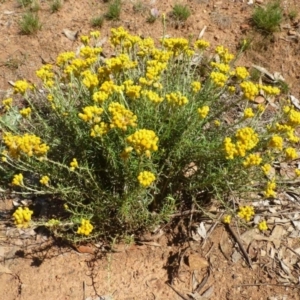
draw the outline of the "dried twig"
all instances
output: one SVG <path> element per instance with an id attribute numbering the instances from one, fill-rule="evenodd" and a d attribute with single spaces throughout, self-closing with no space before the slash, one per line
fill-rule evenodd
<path id="1" fill-rule="evenodd" d="M 208 269 L 208 272 L 201 282 L 201 283 L 197 285 L 197 286 L 193 292 L 193 293 L 197 292 L 201 292 L 200 291 L 204 286 L 207 282 L 208 279 L 210 275 L 210 269 Z"/>
<path id="2" fill-rule="evenodd" d="M 245 257 L 246 260 L 250 268 L 252 268 L 252 262 L 250 258 L 244 248 L 241 241 L 240 240 L 229 224 L 225 224 L 226 230 L 227 228 L 229 232 L 230 232 L 234 239 L 237 243 L 238 244 L 241 251 Z"/>
<path id="3" fill-rule="evenodd" d="M 173 291 L 183 299 L 186 300 L 190 300 L 187 298 L 173 287 L 173 286 L 168 283 L 167 284 L 172 290 L 173 288 Z"/>

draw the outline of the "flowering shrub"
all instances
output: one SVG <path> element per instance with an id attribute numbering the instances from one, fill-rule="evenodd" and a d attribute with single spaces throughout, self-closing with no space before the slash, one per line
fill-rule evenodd
<path id="1" fill-rule="evenodd" d="M 36 72 L 42 86 L 36 87 L 24 80 L 15 82 L 15 93 L 23 96 L 27 104 L 21 109 L 16 106 L 12 98 L 3 99 L 3 115 L 0 120 L 2 135 L 1 151 L 2 155 L 2 171 L 8 179 L 5 184 L 21 195 L 44 195 L 62 202 L 64 209 L 57 210 L 57 217 L 43 224 L 65 238 L 78 239 L 128 233 L 147 228 L 165 220 L 181 205 L 202 204 L 197 195 L 208 194 L 224 200 L 228 193 L 234 193 L 245 199 L 248 192 L 255 190 L 265 197 L 276 197 L 276 178 L 269 178 L 269 171 L 274 160 L 289 160 L 297 158 L 298 154 L 293 145 L 300 140 L 294 131 L 300 124 L 300 113 L 294 110 L 287 101 L 281 100 L 277 113 L 269 121 L 267 127 L 261 125 L 267 103 L 258 105 L 253 101 L 261 91 L 266 98 L 280 95 L 278 87 L 257 84 L 250 81 L 248 71 L 243 67 L 234 67 L 234 56 L 223 45 L 215 48 L 215 59 L 204 66 L 209 72 L 205 76 L 193 62 L 195 56 L 200 57 L 200 65 L 209 43 L 200 39 L 193 44 L 185 39 L 163 38 L 158 48 L 152 39 L 133 36 L 121 28 L 111 30 L 110 41 L 117 56 L 105 59 L 100 55 L 102 49 L 96 46 L 100 33 L 93 32 L 82 40 L 83 44 L 77 53 L 67 52 L 59 54 L 55 66 L 45 65 Z M 229 224 L 233 213 L 248 222 L 254 216 L 254 209 L 246 205 L 240 207 L 238 212 L 229 212 L 224 221 Z M 14 214 L 16 225 L 27 224 L 32 214 L 18 210 Z M 229 124 L 225 122 L 226 116 L 235 114 L 235 120 Z M 261 229 L 265 229 L 267 224 L 261 223 Z"/>

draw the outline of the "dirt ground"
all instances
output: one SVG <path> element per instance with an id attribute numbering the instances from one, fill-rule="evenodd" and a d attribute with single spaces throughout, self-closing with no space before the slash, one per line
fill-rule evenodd
<path id="1" fill-rule="evenodd" d="M 108 252 L 101 243 L 76 249 L 54 240 L 43 232 L 23 231 L 8 227 L 4 220 L 11 214 L 13 201 L 2 199 L 0 209 L 0 298 L 4 300 L 19 299 L 28 300 L 45 299 L 50 300 L 143 299 L 262 299 L 277 300 L 300 299 L 300 242 L 299 201 L 294 201 L 292 206 L 280 203 L 272 208 L 273 224 L 268 232 L 264 235 L 250 229 L 244 235 L 233 225 L 233 230 L 238 233 L 242 244 L 252 262 L 250 267 L 229 229 L 218 223 L 202 222 L 210 236 L 202 237 L 196 232 L 201 221 L 191 222 L 193 214 L 183 219 L 176 219 L 162 229 L 158 237 L 152 237 L 136 244 L 113 245 L 114 252 Z M 300 43 L 300 2 L 296 0 L 281 0 L 285 13 L 285 18 L 279 31 L 269 38 L 253 30 L 250 22 L 253 6 L 242 0 L 191 0 L 182 2 L 189 6 L 193 15 L 183 24 L 176 24 L 167 16 L 166 34 L 173 37 L 197 38 L 202 29 L 207 26 L 203 38 L 209 41 L 213 47 L 222 44 L 235 53 L 244 38 L 252 40 L 251 46 L 241 57 L 238 64 L 251 68 L 252 64 L 264 67 L 271 73 L 279 72 L 288 84 L 292 95 L 300 99 Z M 36 82 L 35 71 L 44 63 L 55 63 L 56 55 L 63 51 L 74 50 L 80 45 L 79 41 L 71 41 L 63 33 L 64 28 L 86 34 L 93 29 L 90 24 L 90 19 L 107 11 L 108 3 L 100 0 L 64 1 L 62 9 L 51 14 L 48 1 L 41 0 L 39 14 L 43 29 L 33 36 L 20 35 L 18 22 L 24 10 L 16 0 L 0 0 L 0 100 L 12 88 L 9 82 L 19 79 L 27 79 Z M 110 28 L 123 26 L 133 34 L 158 39 L 164 34 L 160 17 L 153 25 L 146 22 L 151 8 L 157 8 L 159 12 L 168 14 L 177 0 L 141 1 L 141 10 L 135 11 L 136 0 L 123 0 L 120 21 L 105 21 L 100 31 L 102 38 L 108 37 Z M 295 20 L 290 20 L 287 15 L 293 10 L 299 13 Z M 109 48 L 104 44 L 105 54 L 109 56 Z M 195 236 L 191 236 L 191 223 L 194 227 Z"/>

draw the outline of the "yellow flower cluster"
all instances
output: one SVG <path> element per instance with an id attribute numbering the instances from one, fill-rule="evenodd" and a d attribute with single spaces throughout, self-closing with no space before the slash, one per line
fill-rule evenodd
<path id="1" fill-rule="evenodd" d="M 97 106 L 87 106 L 83 108 L 83 113 L 80 113 L 78 114 L 79 118 L 88 123 L 93 124 L 98 123 L 101 121 L 101 117 L 100 117 L 103 112 L 103 109 Z"/>
<path id="2" fill-rule="evenodd" d="M 138 85 L 134 85 L 133 86 L 132 81 L 130 81 L 130 84 L 126 84 L 126 86 L 124 81 L 125 89 L 125 93 L 129 98 L 134 99 L 140 98 L 140 94 L 141 90 L 142 87 Z"/>
<path id="3" fill-rule="evenodd" d="M 299 126 L 300 124 L 300 112 L 293 109 L 290 109 L 288 113 L 288 125 L 289 125 L 293 127 Z"/>
<path id="4" fill-rule="evenodd" d="M 236 67 L 235 72 L 235 74 L 238 78 L 239 79 L 243 80 L 250 76 L 250 75 L 246 68 L 244 67 Z"/>
<path id="5" fill-rule="evenodd" d="M 277 149 L 282 150 L 283 146 L 283 139 L 282 137 L 278 135 L 273 135 L 275 136 L 272 136 L 268 144 L 268 145 L 270 148 L 274 148 Z"/>
<path id="6" fill-rule="evenodd" d="M 49 150 L 49 146 L 47 146 L 47 144 L 41 142 L 41 139 L 35 135 L 27 134 L 27 133 L 22 136 L 14 135 L 11 133 L 4 133 L 3 140 L 5 144 L 8 148 L 8 154 L 13 158 L 17 159 L 23 154 L 25 154 L 29 156 L 38 156 L 36 157 L 44 156 L 47 152 Z"/>
<path id="7" fill-rule="evenodd" d="M 240 156 L 243 157 L 246 155 L 246 151 L 249 150 L 253 149 L 257 144 L 259 140 L 257 133 L 250 127 L 243 127 L 245 128 L 238 129 L 235 136 L 237 140 L 236 144 L 232 142 L 231 138 L 227 137 L 225 138 L 223 143 L 226 156 L 226 159 L 232 159 L 236 156 Z"/>
<path id="8" fill-rule="evenodd" d="M 249 167 L 259 165 L 261 163 L 262 159 L 259 154 L 249 154 L 246 158 L 244 162 L 243 163 L 244 167 Z"/>
<path id="9" fill-rule="evenodd" d="M 187 39 L 181 38 L 163 38 L 165 39 L 161 39 L 161 43 L 167 50 L 172 52 L 174 57 L 178 56 L 178 55 L 186 53 L 189 48 L 189 43 Z"/>
<path id="10" fill-rule="evenodd" d="M 204 106 L 200 108 L 197 109 L 199 110 L 197 110 L 200 117 L 202 119 L 206 118 L 209 112 L 209 106 Z"/>
<path id="11" fill-rule="evenodd" d="M 143 92 L 142 90 L 142 95 L 146 97 L 146 98 L 152 102 L 156 103 L 157 104 L 162 102 L 164 98 L 159 96 L 160 95 L 155 92 L 150 90 L 144 90 Z"/>
<path id="12" fill-rule="evenodd" d="M 145 154 L 148 158 L 151 154 L 151 151 L 157 151 L 158 149 L 157 142 L 158 144 L 158 138 L 155 133 L 154 131 L 145 129 L 140 129 L 131 135 L 127 137 L 126 141 L 131 144 L 137 153 L 138 155 Z"/>
<path id="13" fill-rule="evenodd" d="M 222 223 L 229 224 L 230 224 L 231 220 L 231 216 L 229 215 L 225 215 L 222 220 L 224 222 Z"/>
<path id="14" fill-rule="evenodd" d="M 83 77 L 82 82 L 88 89 L 92 89 L 98 86 L 99 82 L 97 75 L 91 72 L 91 70 L 86 70 L 81 73 L 81 74 Z"/>
<path id="15" fill-rule="evenodd" d="M 52 65 L 48 64 L 46 64 L 38 70 L 36 72 L 37 77 L 40 78 L 47 87 L 51 87 L 54 85 L 54 81 L 53 79 L 55 75 L 54 74 L 52 70 L 54 70 L 53 69 Z"/>
<path id="16" fill-rule="evenodd" d="M 82 219 L 81 221 L 81 225 L 79 227 L 77 231 L 77 234 L 80 234 L 88 236 L 92 231 L 93 230 L 93 226 L 90 222 L 90 220 Z"/>
<path id="17" fill-rule="evenodd" d="M 209 42 L 202 39 L 200 39 L 196 41 L 194 45 L 195 47 L 196 48 L 200 50 L 204 50 L 209 47 L 210 47 L 210 43 Z"/>
<path id="18" fill-rule="evenodd" d="M 268 175 L 271 169 L 271 165 L 269 164 L 265 164 L 261 167 L 262 169 L 262 170 L 266 176 Z"/>
<path id="19" fill-rule="evenodd" d="M 13 216 L 15 225 L 20 228 L 26 228 L 28 227 L 31 220 L 31 217 L 33 213 L 28 207 L 22 208 L 23 207 L 18 207 L 18 209 L 14 212 Z"/>
<path id="20" fill-rule="evenodd" d="M 137 62 L 135 61 L 131 61 L 130 57 L 126 54 L 121 54 L 116 57 L 111 58 L 106 60 L 105 63 L 108 70 L 110 72 L 115 74 L 125 70 L 131 69 L 136 67 L 137 66 Z"/>
<path id="21" fill-rule="evenodd" d="M 144 172 L 140 172 L 138 176 L 138 180 L 140 184 L 144 187 L 146 187 L 150 186 L 155 179 L 156 179 L 155 175 L 151 172 L 147 171 L 142 171 Z"/>
<path id="22" fill-rule="evenodd" d="M 229 77 L 224 74 L 220 72 L 217 72 L 213 71 L 212 73 L 211 71 L 210 77 L 215 84 L 219 87 L 223 87 L 227 81 Z"/>
<path id="23" fill-rule="evenodd" d="M 300 177 L 300 169 L 295 169 L 295 175 L 298 177 Z"/>
<path id="24" fill-rule="evenodd" d="M 116 46 L 120 45 L 124 46 L 124 44 L 127 44 L 127 48 L 129 48 L 129 46 L 132 46 L 132 40 L 133 42 L 137 42 L 141 39 L 132 39 L 132 36 L 122 27 L 118 27 L 120 28 L 112 28 L 111 30 L 111 34 L 110 41 L 112 45 L 116 47 Z"/>
<path id="25" fill-rule="evenodd" d="M 295 148 L 289 147 L 285 149 L 286 159 L 289 160 L 293 160 L 297 158 L 298 158 L 298 154 Z"/>
<path id="26" fill-rule="evenodd" d="M 259 90 L 257 84 L 252 83 L 254 82 L 247 81 L 243 81 L 245 82 L 240 83 L 240 86 L 243 92 L 245 97 L 250 100 L 254 100 L 257 95 L 259 94 Z"/>
<path id="27" fill-rule="evenodd" d="M 137 116 L 133 114 L 130 110 L 126 109 L 122 104 L 115 102 L 113 102 L 109 105 L 108 110 L 112 115 L 111 124 L 110 123 L 110 128 L 117 128 L 121 129 L 125 132 L 127 130 L 127 126 L 136 127 L 137 125 Z"/>
<path id="28" fill-rule="evenodd" d="M 253 206 L 242 206 L 239 208 L 238 215 L 239 217 L 243 219 L 245 219 L 246 222 L 249 222 L 254 215 L 255 214 Z"/>
<path id="29" fill-rule="evenodd" d="M 62 52 L 64 53 L 60 53 L 57 57 L 56 62 L 57 66 L 62 67 L 67 63 L 73 59 L 75 58 L 75 53 L 73 52 Z"/>
<path id="30" fill-rule="evenodd" d="M 277 87 L 267 86 L 261 85 L 259 86 L 266 94 L 271 95 L 279 95 L 280 93 L 280 89 Z"/>
<path id="31" fill-rule="evenodd" d="M 34 88 L 32 84 L 30 84 L 25 80 L 19 80 L 14 83 L 14 93 L 19 93 L 23 95 L 25 94 L 28 89 L 32 89 L 31 90 Z"/>
<path id="32" fill-rule="evenodd" d="M 264 192 L 265 197 L 267 198 L 271 198 L 276 197 L 276 194 L 275 190 L 276 188 L 276 184 L 274 180 L 272 181 L 268 181 L 267 183 L 266 190 Z"/>
<path id="33" fill-rule="evenodd" d="M 104 122 L 100 122 L 100 124 L 98 124 L 94 125 L 92 129 L 91 130 L 90 136 L 93 137 L 100 137 L 106 134 L 109 130 L 110 129 L 109 124 L 108 124 Z"/>
<path id="34" fill-rule="evenodd" d="M 32 112 L 30 107 L 22 109 L 19 111 L 22 117 L 26 118 L 30 116 L 31 112 Z"/>
<path id="35" fill-rule="evenodd" d="M 140 84 L 147 85 L 149 86 L 154 84 L 154 83 L 159 81 L 162 73 L 167 67 L 167 64 L 168 63 L 157 60 L 148 60 L 147 63 L 146 73 L 145 77 L 147 78 L 141 77 L 139 80 Z"/>
<path id="36" fill-rule="evenodd" d="M 225 63 L 229 63 L 230 61 L 234 59 L 234 55 L 230 53 L 229 54 L 229 50 L 223 46 L 217 46 L 215 50 L 216 52 L 220 57 L 221 61 Z"/>
<path id="37" fill-rule="evenodd" d="M 244 118 L 253 118 L 255 114 L 254 113 L 252 109 L 253 108 L 246 108 L 244 111 Z"/>
<path id="38" fill-rule="evenodd" d="M 79 167 L 78 162 L 76 158 L 73 158 L 73 159 L 70 164 L 70 170 L 73 171 L 77 168 Z"/>
<path id="39" fill-rule="evenodd" d="M 21 173 L 19 174 L 14 175 L 12 182 L 12 185 L 18 186 L 22 186 L 23 184 L 23 176 Z"/>
<path id="40" fill-rule="evenodd" d="M 154 50 L 154 42 L 152 38 L 147 38 L 143 39 L 142 38 L 139 42 L 138 40 L 139 51 L 138 49 L 137 55 L 140 57 L 145 57 L 145 56 L 150 54 L 152 50 L 153 48 Z"/>
<path id="41" fill-rule="evenodd" d="M 264 231 L 268 229 L 268 228 L 267 224 L 265 220 L 262 221 L 258 223 L 258 227 L 260 231 Z"/>
<path id="42" fill-rule="evenodd" d="M 230 70 L 230 66 L 228 64 L 220 63 L 212 62 L 209 64 L 220 72 L 225 73 L 223 74 L 227 74 Z"/>
<path id="43" fill-rule="evenodd" d="M 7 111 L 11 108 L 13 100 L 12 98 L 6 98 L 8 99 L 4 99 L 2 102 L 3 105 L 5 109 L 5 111 Z"/>
<path id="44" fill-rule="evenodd" d="M 173 92 L 171 93 L 166 95 L 167 102 L 174 106 L 182 106 L 188 103 L 188 99 L 179 92 Z"/>
<path id="45" fill-rule="evenodd" d="M 43 185 L 48 186 L 50 179 L 48 176 L 42 176 L 41 180 L 40 178 L 40 183 Z"/>
<path id="46" fill-rule="evenodd" d="M 236 90 L 235 86 L 228 86 L 228 91 L 233 94 L 233 92 L 234 94 Z"/>
<path id="47" fill-rule="evenodd" d="M 194 93 L 197 93 L 201 88 L 201 83 L 197 81 L 193 81 L 191 84 L 191 88 Z"/>

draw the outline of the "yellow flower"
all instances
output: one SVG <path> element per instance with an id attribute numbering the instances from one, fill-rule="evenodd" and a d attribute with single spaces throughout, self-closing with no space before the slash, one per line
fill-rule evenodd
<path id="1" fill-rule="evenodd" d="M 142 95 L 146 97 L 146 98 L 152 102 L 156 103 L 156 104 L 160 103 L 164 100 L 162 96 L 161 98 L 156 92 L 149 90 L 144 90 L 143 92 L 142 90 Z"/>
<path id="2" fill-rule="evenodd" d="M 249 167 L 259 165 L 261 163 L 262 159 L 259 154 L 250 154 L 243 163 L 244 167 Z"/>
<path id="3" fill-rule="evenodd" d="M 267 224 L 265 220 L 264 220 L 260 222 L 259 221 L 258 226 L 259 230 L 264 231 L 268 229 L 268 228 Z"/>
<path id="4" fill-rule="evenodd" d="M 300 169 L 295 169 L 295 173 L 297 177 L 300 177 Z"/>
<path id="5" fill-rule="evenodd" d="M 178 106 L 182 106 L 188 103 L 188 99 L 179 92 L 173 92 L 171 93 L 166 95 L 167 102 L 171 104 L 171 105 Z"/>
<path id="6" fill-rule="evenodd" d="M 44 176 L 40 179 L 40 183 L 43 185 L 48 186 L 50 179 L 48 176 Z"/>
<path id="7" fill-rule="evenodd" d="M 211 71 L 210 77 L 215 84 L 219 87 L 223 87 L 228 79 L 228 76 L 220 72 L 217 72 L 213 71 L 212 73 Z"/>
<path id="8" fill-rule="evenodd" d="M 210 43 L 209 42 L 202 39 L 200 39 L 196 41 L 194 45 L 195 47 L 196 48 L 200 50 L 204 50 L 209 47 L 210 47 Z"/>
<path id="9" fill-rule="evenodd" d="M 221 123 L 219 120 L 214 120 L 214 124 L 216 127 L 220 127 Z"/>
<path id="10" fill-rule="evenodd" d="M 84 121 L 91 124 L 95 124 L 100 122 L 101 121 L 101 117 L 100 117 L 103 112 L 103 109 L 99 107 L 94 105 L 95 106 L 87 106 L 83 108 L 83 113 L 79 113 L 78 116 Z"/>
<path id="11" fill-rule="evenodd" d="M 226 215 L 224 216 L 222 221 L 224 222 L 222 223 L 229 224 L 230 224 L 231 220 L 231 216 L 230 215 Z"/>
<path id="12" fill-rule="evenodd" d="M 269 164 L 264 164 L 261 168 L 265 175 L 268 175 L 271 169 L 271 165 Z"/>
<path id="13" fill-rule="evenodd" d="M 195 93 L 197 93 L 201 88 L 201 83 L 197 81 L 193 81 L 191 84 L 192 91 Z"/>
<path id="14" fill-rule="evenodd" d="M 20 174 L 14 175 L 12 182 L 12 185 L 18 186 L 22 186 L 23 184 L 23 176 L 20 172 Z"/>
<path id="15" fill-rule="evenodd" d="M 29 117 L 31 113 L 31 108 L 29 107 L 27 108 L 25 108 L 21 110 L 20 111 L 21 116 L 25 118 Z"/>
<path id="16" fill-rule="evenodd" d="M 158 149 L 157 142 L 158 144 L 158 138 L 153 130 L 141 129 L 139 130 L 138 130 L 134 133 L 126 138 L 126 141 L 131 144 L 133 148 L 134 148 L 138 155 L 147 154 L 147 152 L 149 157 L 149 152 L 146 151 L 157 151 Z"/>
<path id="17" fill-rule="evenodd" d="M 89 37 L 84 35 L 79 37 L 81 38 L 80 39 L 83 44 L 86 45 L 89 43 Z"/>
<path id="18" fill-rule="evenodd" d="M 100 31 L 91 31 L 90 34 L 91 37 L 98 38 L 100 37 Z"/>
<path id="19" fill-rule="evenodd" d="M 234 94 L 236 90 L 235 86 L 228 86 L 228 91 L 233 94 L 233 92 Z"/>
<path id="20" fill-rule="evenodd" d="M 150 186 L 155 179 L 156 179 L 155 175 L 151 172 L 147 171 L 142 171 L 144 172 L 140 172 L 138 176 L 138 180 L 140 184 L 144 187 L 146 187 Z"/>
<path id="21" fill-rule="evenodd" d="M 46 154 L 50 147 L 46 145 L 48 144 L 42 143 L 40 138 L 34 135 L 27 134 L 27 133 L 22 136 L 14 135 L 10 133 L 4 133 L 3 138 L 3 140 L 5 144 L 8 148 L 8 154 L 13 158 L 18 159 L 21 155 L 36 156 L 42 156 Z"/>
<path id="22" fill-rule="evenodd" d="M 8 99 L 4 99 L 2 102 L 3 105 L 6 111 L 7 111 L 11 108 L 13 100 L 12 98 L 6 98 Z"/>
<path id="23" fill-rule="evenodd" d="M 267 182 L 267 186 L 265 191 L 264 192 L 265 197 L 268 198 L 272 198 L 276 197 L 276 191 L 275 193 L 276 184 L 274 180 L 272 181 Z"/>
<path id="24" fill-rule="evenodd" d="M 251 118 L 255 116 L 254 112 L 253 112 L 252 108 L 246 108 L 244 111 L 244 118 Z"/>
<path id="25" fill-rule="evenodd" d="M 123 105 L 117 102 L 113 102 L 109 105 L 108 110 L 112 116 L 110 127 L 111 128 L 118 128 L 124 130 L 122 131 L 126 131 L 128 126 L 135 127 L 137 126 L 137 116 L 132 112 L 124 107 Z"/>
<path id="26" fill-rule="evenodd" d="M 298 154 L 295 148 L 289 147 L 285 149 L 286 159 L 290 160 L 294 160 L 294 159 L 298 158 Z"/>
<path id="27" fill-rule="evenodd" d="M 100 137 L 104 135 L 108 132 L 110 128 L 109 129 L 109 124 L 102 122 L 99 124 L 94 125 L 94 126 L 91 130 L 90 136 L 93 137 Z"/>
<path id="28" fill-rule="evenodd" d="M 227 137 L 224 140 L 223 144 L 225 153 L 226 155 L 226 159 L 234 159 L 234 156 L 238 155 L 238 152 L 234 143 L 233 144 L 231 138 Z"/>
<path id="29" fill-rule="evenodd" d="M 13 216 L 14 220 L 14 224 L 15 223 L 17 227 L 22 228 L 26 228 L 28 227 L 31 220 L 31 217 L 33 213 L 34 212 L 28 209 L 30 208 L 26 207 L 23 209 L 22 207 L 18 207 L 18 209 L 14 212 Z"/>
<path id="30" fill-rule="evenodd" d="M 208 115 L 209 111 L 209 106 L 204 106 L 200 108 L 198 108 L 198 112 L 201 119 L 207 118 L 205 117 Z"/>
<path id="31" fill-rule="evenodd" d="M 27 81 L 23 80 L 19 80 L 15 82 L 14 87 L 14 93 L 19 93 L 23 95 L 24 95 L 28 89 L 33 89 L 33 85 L 29 84 Z"/>
<path id="32" fill-rule="evenodd" d="M 80 234 L 88 236 L 92 231 L 93 230 L 93 226 L 90 222 L 90 220 L 82 219 L 81 221 L 81 225 L 79 227 L 77 231 L 77 234 Z"/>
<path id="33" fill-rule="evenodd" d="M 246 68 L 244 67 L 236 67 L 235 71 L 235 75 L 239 78 L 237 79 L 241 79 L 243 80 L 250 76 L 250 75 Z"/>
<path id="34" fill-rule="evenodd" d="M 77 166 L 79 166 L 77 161 L 76 158 L 73 158 L 72 162 L 70 164 L 70 170 L 73 171 L 77 168 L 79 167 Z"/>
<path id="35" fill-rule="evenodd" d="M 282 150 L 283 146 L 283 141 L 282 137 L 278 136 L 279 135 L 275 135 L 273 136 L 272 136 L 268 144 L 269 147 L 277 149 Z"/>
<path id="36" fill-rule="evenodd" d="M 257 95 L 259 94 L 259 90 L 257 85 L 251 82 L 243 81 L 245 82 L 240 83 L 240 87 L 241 87 L 245 97 L 250 100 L 254 100 Z"/>
<path id="37" fill-rule="evenodd" d="M 239 208 L 238 215 L 240 218 L 245 219 L 246 222 L 249 222 L 254 215 L 255 214 L 253 206 L 243 206 Z"/>

